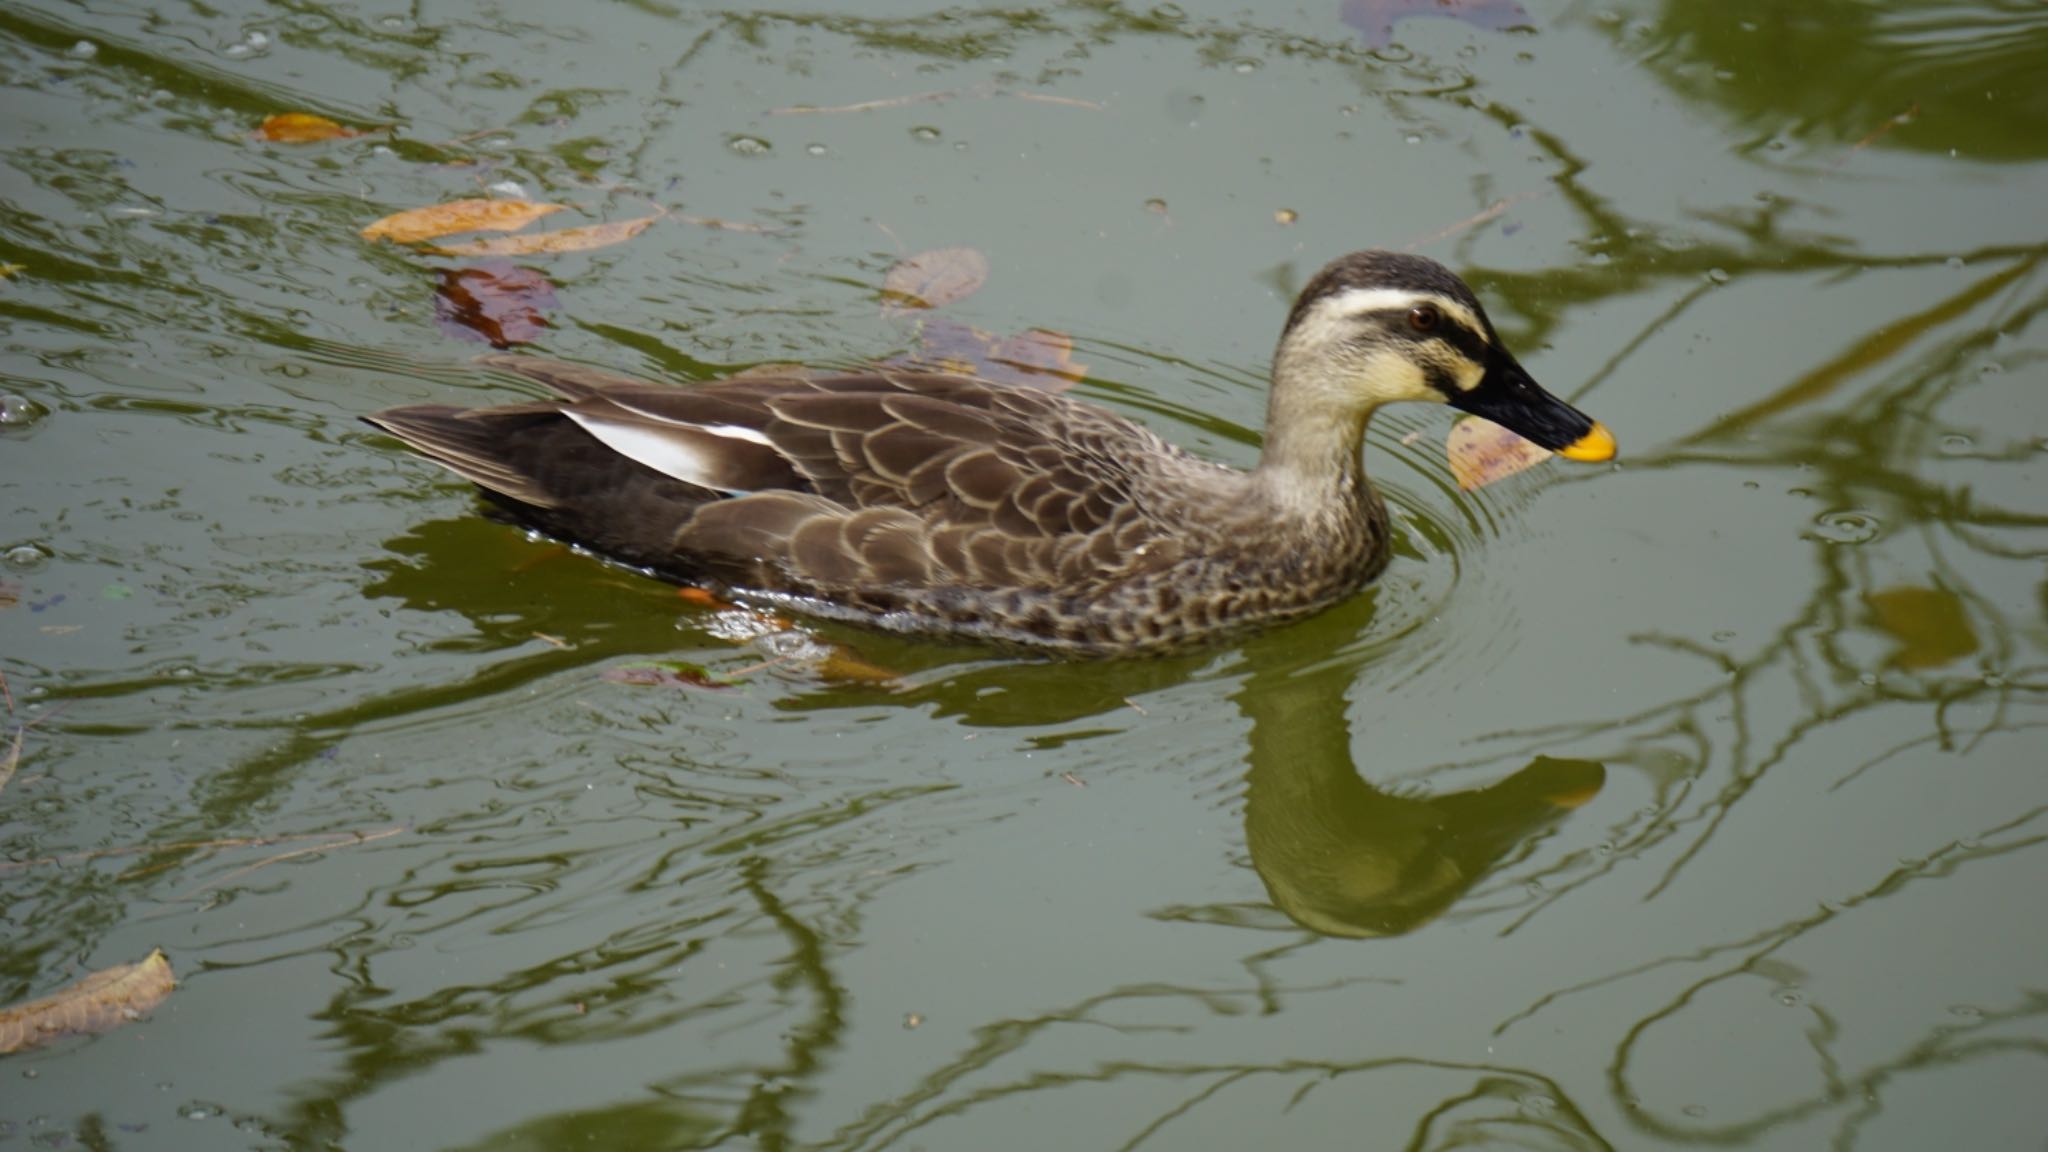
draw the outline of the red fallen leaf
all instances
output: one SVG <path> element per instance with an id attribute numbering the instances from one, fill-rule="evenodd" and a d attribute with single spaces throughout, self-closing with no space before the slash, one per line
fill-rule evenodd
<path id="1" fill-rule="evenodd" d="M 989 276 L 989 262 L 984 254 L 970 247 L 951 247 L 926 251 L 897 261 L 886 273 L 883 286 L 884 308 L 897 310 L 938 308 L 964 298 L 980 288 Z"/>
<path id="2" fill-rule="evenodd" d="M 699 665 L 676 662 L 657 662 L 624 665 L 603 670 L 599 677 L 607 682 L 638 686 L 677 688 L 701 688 L 722 690 L 734 687 L 733 683 L 715 675 Z"/>
<path id="3" fill-rule="evenodd" d="M 1529 27 L 1531 23 L 1527 11 L 1513 0 L 1343 0 L 1340 11 L 1341 21 L 1360 32 L 1369 48 L 1382 49 L 1392 42 L 1395 23 L 1408 18 L 1431 17 L 1456 19 L 1478 27 L 1497 31 L 1513 27 Z"/>
<path id="4" fill-rule="evenodd" d="M 440 270 L 435 299 L 435 322 L 444 332 L 462 339 L 486 342 L 499 349 L 533 341 L 548 324 L 543 313 L 560 305 L 552 285 L 541 273 L 502 262 L 494 262 L 473 267 Z"/>
<path id="5" fill-rule="evenodd" d="M 1467 417 L 1453 426 L 1447 440 L 1446 451 L 1449 467 L 1461 490 L 1475 490 L 1525 470 L 1549 458 L 1551 453 L 1501 426 L 1477 417 Z"/>
<path id="6" fill-rule="evenodd" d="M 363 134 L 358 130 L 349 128 L 323 117 L 306 113 L 284 113 L 267 117 L 253 134 L 264 141 L 276 143 L 307 143 L 354 137 Z"/>

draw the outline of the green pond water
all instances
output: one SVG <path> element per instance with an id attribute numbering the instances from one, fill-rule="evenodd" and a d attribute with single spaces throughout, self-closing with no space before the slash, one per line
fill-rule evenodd
<path id="1" fill-rule="evenodd" d="M 163 950 L 179 984 L 147 1017 L 0 1057 L 0 1148 L 179 1149 L 2048 1149 L 2048 267 L 2048 6 L 2026 0 L 1386 3 L 731 7 L 667 0 L 612 4 L 14 3 L 0 8 L 0 907 L 0 1005 Z M 1616 465 L 1547 464 L 1465 493 L 1445 464 L 1446 410 L 1390 409 L 1373 423 L 1367 464 L 1395 510 L 1398 554 L 1375 588 L 1316 618 L 1223 648 L 1160 660 L 1073 664 L 825 625 L 765 639 L 664 585 L 485 519 L 467 486 L 357 421 L 393 403 L 502 403 L 534 393 L 469 363 L 484 347 L 438 291 L 475 267 L 526 277 L 544 319 L 528 350 L 681 384 L 771 361 L 850 366 L 1046 330 L 1071 338 L 1074 390 L 1217 460 L 1256 459 L 1266 360 L 1292 294 L 1327 258 L 1361 247 L 1414 247 L 1467 275 L 1531 373 L 1615 430 Z M 494 263 L 360 239 L 358 229 L 401 208 L 519 194 L 568 206 L 530 231 L 668 214 L 621 244 Z M 885 306 L 891 264 L 946 246 L 984 254 L 988 282 L 928 320 Z M 362 134 L 293 145 L 257 133 L 279 112 L 321 114 Z"/>

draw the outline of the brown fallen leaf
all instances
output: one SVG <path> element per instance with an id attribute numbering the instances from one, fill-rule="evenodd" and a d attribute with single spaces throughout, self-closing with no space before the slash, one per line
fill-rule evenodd
<path id="1" fill-rule="evenodd" d="M 514 231 L 544 216 L 562 209 L 562 205 L 515 199 L 465 199 L 391 214 L 361 229 L 361 236 L 367 240 L 384 239 L 399 243 L 410 243 L 458 233 L 477 231 Z"/>
<path id="2" fill-rule="evenodd" d="M 550 254 L 591 250 L 620 243 L 638 234 L 666 214 L 666 210 L 659 210 L 650 216 L 539 233 L 495 238 L 455 244 L 432 246 L 429 251 L 441 255 L 470 256 L 512 256 Z"/>
<path id="3" fill-rule="evenodd" d="M 1035 328 L 1013 337 L 999 338 L 981 329 L 934 315 L 919 322 L 919 347 L 911 354 L 884 362 L 887 367 L 954 372 L 1013 386 L 1033 387 L 1055 392 L 1064 391 L 1086 377 L 1087 367 L 1071 360 L 1072 342 L 1065 334 Z"/>
<path id="4" fill-rule="evenodd" d="M 441 270 L 435 297 L 435 323 L 445 332 L 463 339 L 484 341 L 499 349 L 534 341 L 548 324 L 544 312 L 560 304 L 551 283 L 540 273 L 498 260 L 484 266 Z"/>
<path id="5" fill-rule="evenodd" d="M 1886 658 L 1887 665 L 1913 671 L 1943 666 L 1976 652 L 1981 647 L 1962 599 L 1953 591 L 1937 587 L 1903 586 L 1866 593 L 1864 598 L 1872 624 L 1898 642 L 1898 647 Z"/>
<path id="6" fill-rule="evenodd" d="M 1453 426 L 1447 440 L 1446 451 L 1449 467 L 1461 490 L 1476 490 L 1523 471 L 1549 458 L 1551 453 L 1499 425 L 1478 417 L 1467 417 Z"/>
<path id="7" fill-rule="evenodd" d="M 897 672 L 867 660 L 846 647 L 834 643 L 830 653 L 817 663 L 816 670 L 821 678 L 842 683 L 881 685 L 894 683 L 901 678 Z"/>
<path id="8" fill-rule="evenodd" d="M 327 118 L 312 114 L 295 112 L 268 116 L 253 134 L 256 138 L 275 143 L 308 143 L 355 137 L 363 134 L 358 130 L 349 128 Z"/>
<path id="9" fill-rule="evenodd" d="M 980 288 L 988 278 L 990 267 L 986 255 L 971 247 L 951 247 L 925 251 L 897 261 L 886 273 L 882 290 L 885 310 L 934 309 L 959 301 Z"/>
<path id="10" fill-rule="evenodd" d="M 166 955 L 159 948 L 142 961 L 95 972 L 47 996 L 0 1011 L 0 1054 L 17 1052 L 75 1034 L 102 1032 L 145 1014 L 164 1000 L 176 985 Z"/>

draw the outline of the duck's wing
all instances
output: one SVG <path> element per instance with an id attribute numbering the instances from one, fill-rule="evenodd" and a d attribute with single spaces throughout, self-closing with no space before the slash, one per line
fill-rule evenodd
<path id="1" fill-rule="evenodd" d="M 490 491 L 545 513 L 531 517 L 548 530 L 659 568 L 692 567 L 648 555 L 701 560 L 725 579 L 773 582 L 827 595 L 885 587 L 1044 587 L 1172 561 L 1180 549 L 1141 504 L 1142 475 L 1152 462 L 1178 453 L 1144 429 L 1109 412 L 1045 393 L 944 374 L 879 372 L 824 376 L 798 372 L 756 372 L 689 387 L 656 385 L 574 365 L 528 357 L 496 356 L 486 363 L 548 386 L 561 400 L 478 410 L 414 407 L 378 413 L 371 421 Z"/>

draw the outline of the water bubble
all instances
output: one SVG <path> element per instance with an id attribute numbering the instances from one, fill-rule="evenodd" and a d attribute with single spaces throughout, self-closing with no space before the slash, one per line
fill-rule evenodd
<path id="1" fill-rule="evenodd" d="M 1168 210 L 1167 202 L 1161 198 L 1149 198 L 1144 203 L 1144 209 L 1155 214 L 1164 215 Z"/>
<path id="2" fill-rule="evenodd" d="M 1858 676 L 1859 683 L 1866 687 L 1874 687 L 1878 685 L 1879 681 L 1879 677 L 1873 673 L 1864 673 Z"/>
<path id="3" fill-rule="evenodd" d="M 1760 483 L 1756 481 L 1743 481 L 1743 487 L 1747 490 L 1758 490 L 1760 487 Z"/>
<path id="4" fill-rule="evenodd" d="M 935 142 L 941 138 L 941 131 L 937 127 L 928 125 L 920 125 L 912 128 L 910 132 L 913 138 L 921 142 Z"/>
<path id="5" fill-rule="evenodd" d="M 827 154 L 828 150 L 827 146 L 821 143 L 811 143 L 806 146 L 805 150 L 809 155 L 816 156 L 823 156 Z"/>
<path id="6" fill-rule="evenodd" d="M 1978 368 L 1980 376 L 1995 376 L 2004 373 L 2004 368 L 2002 364 L 1994 361 L 1987 361 Z"/>
<path id="7" fill-rule="evenodd" d="M 9 548 L 5 553 L 0 555 L 8 567 L 18 571 L 35 571 L 41 569 L 55 554 L 39 544 L 29 543 L 22 543 Z"/>
<path id="8" fill-rule="evenodd" d="M 2005 683 L 2004 678 L 1996 673 L 1987 672 L 1981 678 L 1981 682 L 1987 686 L 1993 688 L 2002 687 Z"/>
<path id="9" fill-rule="evenodd" d="M 223 51 L 224 56 L 237 59 L 253 56 L 254 51 L 247 43 L 238 43 L 227 46 Z"/>
<path id="10" fill-rule="evenodd" d="M 1239 74 L 1249 74 L 1258 70 L 1261 66 L 1260 62 L 1251 58 L 1241 58 L 1231 63 L 1232 70 Z"/>
<path id="11" fill-rule="evenodd" d="M 734 135 L 727 140 L 727 147 L 734 153 L 745 156 L 754 156 L 768 154 L 772 149 L 770 143 L 762 138 L 745 135 Z"/>
<path id="12" fill-rule="evenodd" d="M 1959 270 L 1965 268 L 1965 262 L 1960 256 L 1951 256 L 1944 261 L 1945 266 L 1951 269 Z"/>
<path id="13" fill-rule="evenodd" d="M 1187 15 L 1184 9 L 1175 4 L 1165 3 L 1154 6 L 1150 11 L 1150 15 L 1155 19 L 1165 22 L 1179 22 L 1185 20 Z"/>
<path id="14" fill-rule="evenodd" d="M 1404 141 L 1412 146 L 1423 142 L 1423 137 L 1417 133 L 1409 133 L 1404 136 Z"/>
<path id="15" fill-rule="evenodd" d="M 1876 538 L 1882 532 L 1882 522 L 1871 514 L 1858 510 L 1839 510 L 1825 513 L 1816 519 L 1816 535 L 1830 543 L 1851 544 L 1866 543 Z"/>
<path id="16" fill-rule="evenodd" d="M 952 146 L 956 152 L 965 152 L 969 150 L 969 142 L 964 141 L 955 141 Z"/>
<path id="17" fill-rule="evenodd" d="M 34 425 L 49 414 L 47 408 L 28 398 L 10 393 L 0 395 L 0 427 L 13 427 L 26 428 Z"/>
<path id="18" fill-rule="evenodd" d="M 1980 1020 L 1983 1016 L 1982 1010 L 1972 1005 L 1960 1004 L 1951 1006 L 1947 1010 L 1950 1015 L 1964 1020 Z"/>
<path id="19" fill-rule="evenodd" d="M 1557 1109 L 1557 1100 L 1539 1093 L 1529 1093 L 1519 1098 L 1517 1102 L 1520 1110 L 1523 1114 L 1535 1117 L 1546 1117 Z"/>
<path id="20" fill-rule="evenodd" d="M 1730 629 L 1721 629 L 1713 632 L 1711 635 L 1712 640 L 1717 643 L 1725 643 L 1731 641 L 1737 636 L 1737 631 Z"/>
<path id="21" fill-rule="evenodd" d="M 1697 1104 L 1689 1104 L 1681 1108 L 1681 1112 L 1688 1117 L 1696 1119 L 1703 1118 L 1708 1114 L 1705 1106 Z"/>
<path id="22" fill-rule="evenodd" d="M 261 51 L 269 47 L 272 39 L 267 32 L 260 30 L 251 30 L 246 34 L 245 41 L 253 50 Z"/>
<path id="23" fill-rule="evenodd" d="M 1715 284 L 1727 284 L 1731 279 L 1731 275 L 1724 269 L 1715 266 L 1708 271 L 1707 278 Z"/>
<path id="24" fill-rule="evenodd" d="M 1588 262 L 1597 267 L 1604 267 L 1611 263 L 1611 257 L 1609 253 L 1602 252 L 1592 254 Z"/>
<path id="25" fill-rule="evenodd" d="M 1974 442 L 1971 437 L 1961 434 L 1951 434 L 1943 437 L 1940 442 L 1940 448 L 1943 453 L 1949 455 L 1958 455 L 1970 451 L 1974 446 Z"/>
<path id="26" fill-rule="evenodd" d="M 1787 1007 L 1797 1007 L 1805 1002 L 1805 996 L 1801 990 L 1794 988 L 1786 988 L 1776 991 L 1773 998 L 1781 1005 Z"/>
<path id="27" fill-rule="evenodd" d="M 78 40 L 68 51 L 68 55 L 76 59 L 85 60 L 90 60 L 98 54 L 99 48 L 94 42 L 87 40 Z"/>

